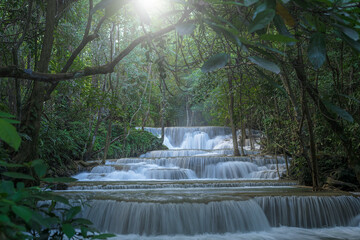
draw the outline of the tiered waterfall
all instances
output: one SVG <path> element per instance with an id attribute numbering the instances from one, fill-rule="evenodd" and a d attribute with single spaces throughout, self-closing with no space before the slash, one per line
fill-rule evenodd
<path id="1" fill-rule="evenodd" d="M 312 193 L 310 189 L 297 186 L 295 182 L 278 179 L 286 171 L 284 157 L 263 156 L 245 146 L 247 156 L 233 157 L 230 129 L 223 127 L 176 127 L 165 129 L 165 144 L 170 150 L 148 152 L 138 158 L 125 158 L 107 161 L 106 165 L 94 167 L 90 172 L 84 172 L 74 176 L 80 180 L 61 193 L 75 198 L 79 198 L 89 203 L 80 215 L 91 220 L 100 231 L 118 234 L 115 239 L 292 239 L 360 239 L 360 200 L 358 196 L 341 193 L 325 192 L 320 195 Z M 146 130 L 158 135 L 161 129 L 147 128 Z"/>

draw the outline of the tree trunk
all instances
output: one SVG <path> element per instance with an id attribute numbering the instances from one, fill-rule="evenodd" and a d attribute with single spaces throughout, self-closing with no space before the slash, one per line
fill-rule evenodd
<path id="1" fill-rule="evenodd" d="M 313 123 L 310 114 L 307 104 L 308 103 L 304 103 L 305 105 L 305 113 L 307 121 L 308 129 L 309 133 L 310 149 L 310 160 L 312 167 L 312 177 L 313 187 L 313 191 L 315 191 L 319 190 L 318 168 L 318 165 L 316 157 L 316 153 L 315 138 L 313 128 Z"/>
<path id="2" fill-rule="evenodd" d="M 166 95 L 165 90 L 166 92 L 164 79 L 161 79 L 161 91 L 162 95 L 161 104 L 161 140 L 162 144 L 164 142 L 165 128 L 165 99 Z"/>
<path id="3" fill-rule="evenodd" d="M 302 64 L 295 61 L 293 62 L 293 66 L 296 72 L 297 76 L 301 78 L 304 83 L 307 92 L 313 101 L 316 105 L 318 109 L 322 114 L 329 125 L 332 131 L 338 136 L 341 141 L 347 155 L 348 162 L 348 166 L 353 169 L 356 175 L 358 181 L 360 184 L 360 170 L 359 157 L 354 154 L 352 146 L 352 142 L 346 135 L 344 129 L 333 117 L 328 117 L 332 115 L 328 110 L 322 101 L 317 90 L 312 87 L 307 81 L 306 77 L 304 73 L 304 68 Z"/>
<path id="4" fill-rule="evenodd" d="M 34 160 L 38 157 L 38 147 L 39 135 L 41 123 L 41 117 L 43 109 L 44 96 L 46 91 L 42 83 L 34 82 L 32 92 L 24 108 L 21 121 L 20 132 L 30 137 L 30 139 L 23 139 L 20 149 L 16 155 L 14 156 L 13 161 L 17 163 L 22 163 Z"/>
<path id="5" fill-rule="evenodd" d="M 293 64 L 296 70 L 297 78 L 299 82 L 301 88 L 302 94 L 302 104 L 308 128 L 309 135 L 310 153 L 309 159 L 310 157 L 311 171 L 312 179 L 313 191 L 318 191 L 319 189 L 318 169 L 318 165 L 316 155 L 315 137 L 314 135 L 313 124 L 310 113 L 307 100 L 306 90 L 307 84 L 305 72 L 304 68 L 300 73 L 299 68 L 299 67 L 303 66 L 301 62 L 301 60 L 297 61 L 293 61 L 295 62 Z"/>
<path id="6" fill-rule="evenodd" d="M 228 111 L 229 109 L 230 122 L 232 133 L 233 144 L 234 152 L 234 156 L 240 156 L 240 154 L 238 146 L 237 136 L 236 131 L 237 131 L 236 126 L 234 119 L 234 97 L 233 90 L 232 79 L 229 75 L 228 77 L 229 93 L 230 97 L 229 98 L 229 106 Z"/>
<path id="7" fill-rule="evenodd" d="M 110 116 L 107 130 L 106 140 L 105 144 L 104 153 L 103 157 L 102 164 L 105 164 L 105 162 L 107 158 L 108 151 L 110 144 L 111 137 L 112 131 L 112 120 Z"/>
<path id="8" fill-rule="evenodd" d="M 244 148 L 244 147 L 246 140 L 246 130 L 244 120 L 241 120 L 241 135 L 240 144 L 242 155 L 243 156 L 247 155 L 246 154 Z"/>
<path id="9" fill-rule="evenodd" d="M 277 149 L 275 147 L 275 152 L 276 166 L 277 174 L 280 180 L 280 174 L 279 170 L 278 161 Z"/>
<path id="10" fill-rule="evenodd" d="M 38 154 L 38 144 L 41 121 L 41 117 L 43 109 L 43 104 L 50 93 L 48 93 L 48 84 L 41 82 L 34 82 L 32 92 L 25 105 L 21 120 L 20 132 L 27 135 L 30 139 L 24 139 L 18 152 L 13 159 L 14 162 L 21 163 L 31 161 L 37 158 Z M 40 58 L 40 60 L 37 65 L 37 70 L 44 73 L 48 72 L 48 68 L 50 60 L 54 37 L 53 35 L 56 23 L 56 1 L 47 1 L 45 30 Z"/>
<path id="11" fill-rule="evenodd" d="M 186 126 L 189 127 L 190 125 L 190 113 L 188 100 L 189 100 L 187 96 L 186 99 L 186 106 L 185 104 L 186 110 Z"/>
<path id="12" fill-rule="evenodd" d="M 191 111 L 190 125 L 190 126 L 194 126 L 195 112 L 193 111 Z"/>
<path id="13" fill-rule="evenodd" d="M 289 168 L 288 161 L 288 157 L 286 153 L 284 148 L 283 147 L 283 152 L 285 160 L 286 168 L 287 177 L 288 175 L 289 177 Z"/>
<path id="14" fill-rule="evenodd" d="M 251 150 L 254 150 L 255 148 L 255 139 L 253 134 L 253 130 L 252 125 L 253 127 L 252 120 L 252 116 L 250 116 L 249 132 L 249 136 L 250 146 Z"/>
<path id="15" fill-rule="evenodd" d="M 86 161 L 90 160 L 91 156 L 92 156 L 92 152 L 93 148 L 97 135 L 98 130 L 103 119 L 101 117 L 101 108 L 99 108 L 97 120 L 94 131 L 93 135 L 91 136 L 89 140 L 89 145 L 88 143 L 86 151 L 83 157 L 83 160 Z"/>

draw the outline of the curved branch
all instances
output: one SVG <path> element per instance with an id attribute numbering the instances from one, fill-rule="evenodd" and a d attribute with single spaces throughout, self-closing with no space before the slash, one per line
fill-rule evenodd
<path id="1" fill-rule="evenodd" d="M 93 67 L 89 67 L 82 70 L 66 73 L 58 73 L 54 74 L 39 72 L 32 71 L 31 69 L 23 69 L 13 66 L 0 67 L 0 77 L 9 77 L 25 79 L 52 83 L 65 80 L 69 80 L 83 77 L 101 74 L 105 74 L 113 72 L 116 65 L 125 57 L 136 47 L 147 40 L 151 40 L 174 30 L 176 25 L 184 21 L 187 16 L 188 16 L 189 12 L 185 12 L 185 13 L 178 22 L 177 24 L 171 25 L 155 32 L 144 35 L 132 41 L 131 44 L 122 51 L 115 57 L 113 61 L 108 63 L 104 65 Z"/>

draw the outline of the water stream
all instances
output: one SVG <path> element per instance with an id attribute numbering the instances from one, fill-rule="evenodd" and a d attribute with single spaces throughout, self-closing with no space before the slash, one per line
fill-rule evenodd
<path id="1" fill-rule="evenodd" d="M 250 150 L 250 146 L 245 146 L 247 156 L 236 157 L 232 156 L 230 129 L 222 127 L 175 127 L 166 129 L 164 142 L 170 150 L 148 152 L 137 158 L 127 158 L 106 161 L 106 165 L 94 167 L 90 172 L 84 172 L 74 176 L 80 181 L 71 185 L 63 194 L 75 199 L 81 199 L 88 202 L 89 206 L 84 209 L 80 216 L 90 219 L 99 230 L 117 234 L 116 239 L 290 239 L 332 239 L 360 239 L 360 198 L 340 192 L 324 192 L 315 195 L 309 188 L 297 186 L 296 182 L 279 180 L 280 176 L 286 171 L 284 157 L 260 156 L 257 150 Z M 160 129 L 149 128 L 145 129 L 156 135 L 160 134 Z"/>

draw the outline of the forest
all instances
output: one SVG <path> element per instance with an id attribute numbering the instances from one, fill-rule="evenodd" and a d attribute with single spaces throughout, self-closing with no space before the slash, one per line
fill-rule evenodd
<path id="1" fill-rule="evenodd" d="M 160 139 L 145 131 L 143 127 L 210 126 L 225 126 L 231 128 L 235 156 L 242 156 L 246 154 L 243 148 L 248 129 L 261 131 L 260 145 L 262 153 L 290 157 L 292 161 L 283 178 L 295 180 L 317 192 L 329 188 L 337 188 L 347 191 L 359 190 L 360 177 L 360 2 L 356 0 L 99 0 L 1 0 L 0 5 L 0 227 L 0 239 L 27 239 L 31 235 L 36 239 L 56 233 L 61 240 L 64 235 L 70 238 L 77 234 L 91 238 L 105 238 L 113 235 L 97 233 L 86 219 L 75 218 L 81 207 L 72 207 L 64 210 L 64 218 L 51 212 L 57 202 L 68 204 L 67 199 L 43 188 L 55 189 L 75 180 L 71 176 L 91 166 L 93 160 L 117 159 L 123 157 L 135 157 L 152 150 L 163 149 L 164 132 Z M 38 201 L 51 201 L 46 211 L 37 209 Z M 238 138 L 236 132 L 242 132 Z"/>

